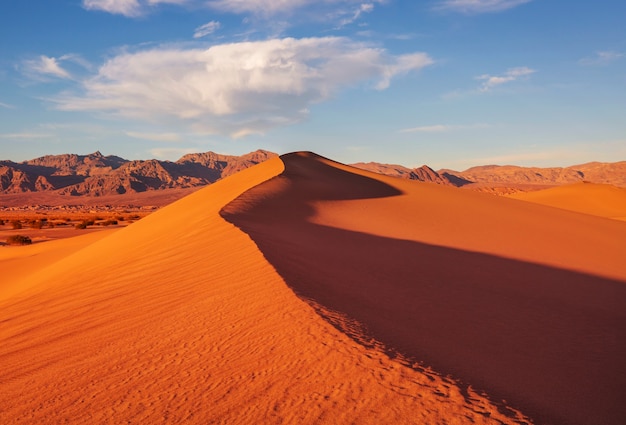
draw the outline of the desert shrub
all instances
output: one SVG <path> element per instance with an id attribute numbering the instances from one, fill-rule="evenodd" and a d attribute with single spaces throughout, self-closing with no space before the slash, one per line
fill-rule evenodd
<path id="1" fill-rule="evenodd" d="M 29 222 L 30 227 L 34 229 L 40 229 L 42 228 L 44 223 L 43 220 L 33 220 Z"/>
<path id="2" fill-rule="evenodd" d="M 95 224 L 93 220 L 83 220 L 82 222 L 75 225 L 76 229 L 86 229 L 87 227 Z"/>
<path id="3" fill-rule="evenodd" d="M 103 226 L 116 225 L 118 224 L 117 220 L 107 220 L 101 223 Z"/>
<path id="4" fill-rule="evenodd" d="M 32 241 L 29 237 L 21 235 L 12 235 L 7 238 L 6 243 L 9 245 L 27 245 L 32 243 Z"/>
<path id="5" fill-rule="evenodd" d="M 17 230 L 22 229 L 22 225 L 20 221 L 18 220 L 14 220 L 11 222 L 13 230 Z"/>
<path id="6" fill-rule="evenodd" d="M 0 219 L 0 225 L 4 225 L 5 224 L 4 220 Z"/>

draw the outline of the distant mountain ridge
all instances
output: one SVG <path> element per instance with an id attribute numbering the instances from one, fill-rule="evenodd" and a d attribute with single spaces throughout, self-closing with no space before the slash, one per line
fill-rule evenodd
<path id="1" fill-rule="evenodd" d="M 86 155 L 67 154 L 59 155 L 49 155 L 19 163 L 8 161 L 0 161 L 0 193 L 12 193 L 52 191 L 62 195 L 79 196 L 83 195 L 98 196 L 117 194 L 135 193 L 172 188 L 188 188 L 206 185 L 278 155 L 268 151 L 258 150 L 241 156 L 225 155 L 209 152 L 185 155 L 176 162 L 155 160 L 127 160 L 113 155 L 105 156 L 98 152 Z"/>
<path id="2" fill-rule="evenodd" d="M 200 187 L 211 183 L 276 156 L 273 152 L 258 150 L 241 156 L 227 155 L 210 152 L 187 154 L 175 162 L 152 159 L 146 160 L 129 160 L 113 155 L 105 156 L 98 151 L 87 155 L 68 154 L 44 156 L 19 163 L 7 160 L 0 161 L 0 194 L 12 194 L 28 192 L 49 192 L 70 196 L 101 196 L 137 193 L 167 189 Z M 563 168 L 559 167 L 546 168 L 490 165 L 473 167 L 461 172 L 447 169 L 436 171 L 426 165 L 413 169 L 400 165 L 373 162 L 352 164 L 352 166 L 374 172 L 401 178 L 471 189 L 499 194 L 504 194 L 584 181 L 626 187 L 626 161 L 611 163 L 592 162 Z"/>
<path id="3" fill-rule="evenodd" d="M 521 190 L 532 190 L 532 186 L 542 187 L 585 182 L 614 185 L 620 187 L 626 187 L 626 161 L 611 163 L 592 162 L 568 167 L 549 167 L 549 168 L 489 165 L 473 167 L 463 171 L 444 169 L 436 171 L 425 165 L 421 167 L 412 169 L 398 165 L 374 163 L 358 163 L 352 165 L 366 170 L 412 180 L 426 181 L 459 187 L 466 186 L 471 189 L 502 194 L 513 191 Z"/>

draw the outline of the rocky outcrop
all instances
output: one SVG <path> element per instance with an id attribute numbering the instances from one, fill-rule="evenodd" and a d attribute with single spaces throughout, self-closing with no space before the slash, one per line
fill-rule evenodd
<path id="1" fill-rule="evenodd" d="M 535 167 L 503 166 L 492 165 L 473 167 L 461 172 L 450 170 L 440 170 L 439 173 L 445 176 L 452 176 L 466 180 L 473 183 L 484 184 L 549 185 L 571 184 L 585 181 L 626 187 L 626 161 L 611 163 L 594 162 L 566 167 L 539 168 Z"/>
<path id="2" fill-rule="evenodd" d="M 241 156 L 222 155 L 211 152 L 186 155 L 176 162 L 152 160 L 128 160 L 115 156 L 104 156 L 99 152 L 87 155 L 64 154 L 60 155 L 50 155 L 19 163 L 8 161 L 0 161 L 0 193 L 12 193 L 46 191 L 54 191 L 62 195 L 78 196 L 82 195 L 101 196 L 116 194 L 134 193 L 173 188 L 188 188 L 206 185 L 277 155 L 267 151 L 260 150 Z"/>
<path id="3" fill-rule="evenodd" d="M 425 182 L 429 182 L 438 184 L 447 185 L 461 186 L 468 183 L 463 179 L 453 176 L 450 178 L 435 171 L 431 168 L 425 165 L 412 169 L 400 165 L 390 164 L 384 164 L 373 162 L 361 163 L 351 164 L 355 167 L 374 172 L 395 177 Z"/>

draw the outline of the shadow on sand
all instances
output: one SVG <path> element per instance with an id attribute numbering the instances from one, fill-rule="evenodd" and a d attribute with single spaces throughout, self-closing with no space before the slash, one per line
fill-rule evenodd
<path id="1" fill-rule="evenodd" d="M 297 294 L 332 311 L 340 312 L 361 324 L 368 334 L 405 358 L 432 368 L 488 393 L 494 401 L 504 400 L 539 423 L 623 425 L 626 410 L 626 284 L 605 278 L 487 255 L 410 241 L 393 239 L 318 225 L 306 221 L 313 212 L 311 203 L 322 200 L 394 196 L 402 193 L 379 181 L 337 169 L 310 156 L 291 154 L 283 157 L 286 168 L 283 174 L 249 191 L 222 211 L 223 217 L 249 234 L 268 260 Z"/>

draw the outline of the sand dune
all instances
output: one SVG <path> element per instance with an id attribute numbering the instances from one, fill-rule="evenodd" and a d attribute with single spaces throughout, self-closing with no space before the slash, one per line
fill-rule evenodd
<path id="1" fill-rule="evenodd" d="M 451 374 L 465 383 L 485 390 L 496 400 L 504 399 L 542 424 L 622 424 L 626 413 L 626 266 L 626 223 L 483 194 L 390 178 L 347 167 L 308 153 L 284 155 L 285 172 L 243 194 L 223 210 L 222 215 L 248 233 L 285 281 L 302 298 L 309 301 L 323 317 L 360 343 L 383 342 L 390 351 Z"/>
<path id="2" fill-rule="evenodd" d="M 318 315 L 312 307 L 295 296 L 275 266 L 269 263 L 250 237 L 220 217 L 219 212 L 227 204 L 252 207 L 241 194 L 257 186 L 255 204 L 281 196 L 285 177 L 278 177 L 294 157 L 287 157 L 284 162 L 277 158 L 244 171 L 197 192 L 115 233 L 43 243 L 37 253 L 26 248 L 8 248 L 0 262 L 6 297 L 0 300 L 0 424 L 112 423 L 317 423 L 476 423 L 481 424 L 526 423 L 522 415 L 494 405 L 471 389 L 392 359 L 376 348 L 377 342 L 362 345 L 327 322 L 330 316 L 352 324 L 341 310 Z M 373 190 L 388 194 L 388 184 L 370 181 L 361 189 L 362 177 L 344 172 L 336 177 L 335 168 L 327 166 L 312 178 L 321 180 L 309 195 L 318 199 L 328 188 L 328 178 L 339 177 L 338 186 L 350 182 L 352 194 L 339 193 L 335 199 L 364 198 Z M 292 226 L 310 206 L 296 197 L 293 204 L 275 215 L 286 219 L 286 226 Z M 304 258 L 302 263 L 330 271 L 337 268 L 321 259 Z M 264 228 L 268 242 L 289 235 L 281 228 Z M 287 240 L 281 250 L 288 253 L 306 240 Z M 278 190 L 265 191 L 264 184 L 278 185 Z M 362 258 L 365 263 L 376 257 L 370 253 Z M 307 159 L 308 164 L 323 164 L 316 159 Z M 360 333 L 356 324 L 351 328 L 354 336 Z"/>
<path id="3" fill-rule="evenodd" d="M 604 184 L 581 183 L 571 185 L 561 186 L 535 192 L 524 193 L 520 193 L 509 195 L 511 198 L 523 200 L 535 203 L 593 215 L 626 221 L 626 189 Z"/>
<path id="4" fill-rule="evenodd" d="M 25 291 L 30 288 L 28 282 L 34 282 L 25 278 L 26 276 L 48 266 L 110 234 L 118 229 L 109 229 L 93 232 L 83 235 L 40 243 L 27 246 L 0 249 L 0 268 L 2 272 L 2 278 L 0 282 L 0 301 Z"/>

